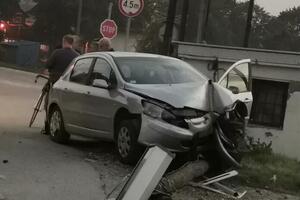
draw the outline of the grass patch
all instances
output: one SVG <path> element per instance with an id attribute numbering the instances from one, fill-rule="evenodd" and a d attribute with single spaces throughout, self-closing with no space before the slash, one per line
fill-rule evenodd
<path id="1" fill-rule="evenodd" d="M 243 159 L 242 163 L 243 167 L 240 172 L 241 181 L 246 184 L 250 186 L 262 188 L 266 188 L 275 191 L 286 192 L 294 194 L 300 195 L 300 163 L 296 160 L 288 158 L 282 155 L 276 154 L 269 152 L 258 152 L 254 151 L 246 154 Z M 276 180 L 272 179 L 276 175 Z"/>

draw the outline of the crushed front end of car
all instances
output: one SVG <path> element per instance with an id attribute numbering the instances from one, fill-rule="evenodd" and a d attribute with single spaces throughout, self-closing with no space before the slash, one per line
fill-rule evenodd
<path id="1" fill-rule="evenodd" d="M 158 145 L 162 146 L 173 152 L 178 152 L 189 151 L 194 144 L 192 143 L 195 141 L 195 137 L 204 138 L 210 134 L 212 130 L 213 120 L 208 112 L 200 111 L 195 109 L 189 108 L 176 109 L 168 105 L 151 100 L 146 100 L 142 102 L 144 109 L 142 116 L 142 122 L 141 127 L 140 134 L 138 139 L 140 143 L 146 144 L 147 146 Z"/>
<path id="2" fill-rule="evenodd" d="M 157 145 L 162 146 L 173 152 L 187 152 L 191 155 L 200 156 L 198 155 L 211 156 L 211 152 L 215 152 L 228 163 L 240 168 L 239 160 L 239 156 L 237 152 L 240 140 L 244 135 L 246 125 L 245 120 L 248 114 L 246 106 L 241 102 L 232 98 L 227 91 L 212 82 L 208 81 L 202 89 L 205 90 L 202 94 L 206 94 L 206 98 L 202 98 L 202 102 L 198 105 L 206 105 L 200 109 L 197 107 L 189 107 L 188 101 L 185 107 L 177 108 L 163 101 L 151 98 L 145 98 L 142 102 L 143 109 L 140 133 L 138 139 L 139 142 L 148 146 L 153 146 Z"/>

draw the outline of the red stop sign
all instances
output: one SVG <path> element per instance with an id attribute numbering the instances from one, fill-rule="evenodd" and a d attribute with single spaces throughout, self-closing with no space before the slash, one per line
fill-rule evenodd
<path id="1" fill-rule="evenodd" d="M 113 20 L 107 19 L 103 21 L 100 26 L 100 32 L 103 37 L 106 37 L 112 39 L 117 36 L 117 30 L 118 28 L 116 24 Z"/>

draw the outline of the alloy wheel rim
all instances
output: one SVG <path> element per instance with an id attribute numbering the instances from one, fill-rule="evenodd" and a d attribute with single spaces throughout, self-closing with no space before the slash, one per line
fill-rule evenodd
<path id="1" fill-rule="evenodd" d="M 55 136 L 57 131 L 59 131 L 61 123 L 61 119 L 60 115 L 58 111 L 56 111 L 52 114 L 50 122 L 50 132 L 51 136 L 55 137 L 53 136 Z"/>
<path id="2" fill-rule="evenodd" d="M 130 149 L 130 141 L 131 141 L 128 128 L 126 127 L 121 127 L 120 131 L 119 129 L 118 140 L 118 148 L 119 152 L 123 158 L 128 156 Z"/>

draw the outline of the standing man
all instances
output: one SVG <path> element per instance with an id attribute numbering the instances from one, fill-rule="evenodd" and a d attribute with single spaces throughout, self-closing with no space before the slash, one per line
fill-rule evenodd
<path id="1" fill-rule="evenodd" d="M 108 38 L 104 37 L 100 39 L 98 43 L 98 50 L 101 51 L 114 51 L 113 47 L 112 49 L 111 40 Z"/>
<path id="2" fill-rule="evenodd" d="M 51 83 L 55 83 L 63 73 L 71 62 L 75 58 L 80 55 L 73 48 L 74 38 L 70 35 L 66 35 L 63 37 L 62 44 L 62 48 L 60 49 L 56 49 L 52 54 L 46 64 L 46 69 L 43 74 L 48 74 L 50 79 Z"/>
<path id="3" fill-rule="evenodd" d="M 73 44 L 74 40 L 72 36 L 70 35 L 66 35 L 63 37 L 62 44 L 62 48 L 54 50 L 54 51 L 50 57 L 46 64 L 46 68 L 43 73 L 44 74 L 49 75 L 49 80 L 47 84 L 46 84 L 43 89 L 45 93 L 46 92 L 44 104 L 45 104 L 46 117 L 45 120 L 45 127 L 41 132 L 41 133 L 46 134 L 48 134 L 46 130 L 44 129 L 47 127 L 48 123 L 48 112 L 47 108 L 48 106 L 49 90 L 50 92 L 52 86 L 60 77 L 72 61 L 75 58 L 80 55 L 74 50 L 73 49 Z"/>

